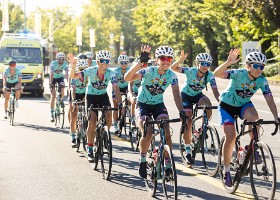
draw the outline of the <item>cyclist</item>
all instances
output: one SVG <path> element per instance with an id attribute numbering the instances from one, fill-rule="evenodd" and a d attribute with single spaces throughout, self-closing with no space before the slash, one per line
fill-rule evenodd
<path id="1" fill-rule="evenodd" d="M 69 103 L 70 107 L 69 112 L 70 110 L 70 132 L 72 139 L 72 147 L 75 147 L 76 145 L 76 124 L 78 109 L 72 103 L 72 99 L 75 101 L 84 101 L 85 93 L 86 91 L 87 79 L 83 78 L 79 78 L 77 79 L 73 79 L 71 80 L 70 97 L 70 101 Z M 88 68 L 88 64 L 87 59 L 78 59 L 77 64 L 78 71 L 80 71 L 80 72 L 87 68 Z"/>
<path id="2" fill-rule="evenodd" d="M 57 82 L 59 88 L 61 88 L 60 96 L 62 99 L 63 101 L 64 93 L 64 88 L 65 84 L 64 82 L 63 71 L 65 71 L 65 77 L 68 82 L 68 64 L 65 60 L 65 54 L 61 52 L 60 52 L 56 54 L 56 60 L 51 63 L 50 81 L 51 99 L 50 105 L 51 111 L 51 122 L 54 122 L 54 106 L 56 94 L 54 87 Z"/>
<path id="3" fill-rule="evenodd" d="M 183 63 L 187 57 L 187 53 L 185 55 L 183 49 L 181 52 L 180 59 L 172 64 L 171 69 L 177 72 L 182 73 L 186 75 L 186 79 L 183 87 L 181 91 L 181 96 L 183 103 L 184 110 L 188 119 L 187 124 L 188 130 L 185 130 L 183 138 L 185 142 L 186 154 L 187 164 L 191 166 L 194 161 L 191 155 L 192 126 L 192 117 L 191 119 L 194 104 L 212 106 L 212 105 L 208 97 L 203 94 L 202 90 L 206 87 L 207 90 L 207 84 L 210 83 L 213 93 L 217 101 L 219 101 L 219 94 L 216 83 L 215 78 L 213 74 L 209 69 L 213 59 L 210 54 L 205 53 L 201 53 L 196 56 L 196 67 L 189 68 L 187 67 L 179 67 L 180 63 Z M 208 110 L 207 113 L 209 120 L 212 114 L 211 110 Z"/>
<path id="4" fill-rule="evenodd" d="M 15 88 L 20 89 L 16 91 L 15 96 L 16 100 L 15 105 L 17 109 L 19 106 L 18 100 L 19 100 L 21 90 L 22 86 L 22 75 L 20 69 L 16 68 L 16 64 L 17 64 L 15 60 L 11 60 L 8 64 L 10 65 L 6 68 L 5 69 L 3 73 L 3 90 L 5 98 L 4 108 L 5 112 L 5 114 L 4 118 L 7 119 L 7 115 L 8 111 L 7 111 L 11 88 Z"/>
<path id="5" fill-rule="evenodd" d="M 124 75 L 129 69 L 128 65 L 129 61 L 129 57 L 126 55 L 120 55 L 118 58 L 118 64 L 120 64 L 114 71 L 118 80 L 118 85 L 120 89 L 120 92 L 124 94 L 127 94 L 128 90 L 128 81 L 127 83 L 124 79 Z M 113 114 L 113 125 L 116 133 L 118 130 L 117 122 L 118 118 L 118 111 L 114 111 Z M 117 108 L 118 104 L 114 91 L 112 91 L 112 96 L 114 107 L 115 108 Z"/>
<path id="6" fill-rule="evenodd" d="M 75 72 L 76 64 L 73 55 L 69 54 L 70 61 L 72 66 L 71 70 L 70 77 L 74 79 L 81 78 L 88 78 L 88 82 L 86 92 L 86 100 L 88 109 L 91 105 L 95 108 L 106 106 L 111 106 L 108 94 L 107 93 L 107 87 L 110 80 L 113 86 L 113 89 L 119 102 L 121 103 L 121 97 L 118 85 L 118 82 L 114 72 L 108 68 L 111 59 L 111 55 L 109 51 L 105 50 L 99 50 L 96 56 L 97 66 L 90 67 L 81 72 Z M 96 149 L 94 145 L 94 141 L 96 133 L 95 131 L 97 119 L 97 112 L 92 112 L 91 110 L 90 114 L 91 116 L 89 122 L 87 131 L 88 155 L 88 161 L 93 163 L 93 153 Z M 108 111 L 106 114 L 106 118 L 108 130 L 109 130 L 112 124 L 112 112 Z"/>
<path id="7" fill-rule="evenodd" d="M 277 108 L 267 81 L 265 77 L 261 75 L 267 61 L 266 57 L 264 54 L 257 52 L 252 52 L 246 55 L 246 67 L 242 69 L 237 69 L 227 70 L 227 68 L 239 61 L 238 56 L 240 52 L 239 49 L 234 49 L 229 52 L 229 55 L 227 61 L 214 70 L 214 76 L 226 79 L 231 79 L 228 88 L 220 95 L 220 103 L 218 108 L 219 114 L 219 119 L 225 134 L 225 142 L 223 147 L 225 178 L 225 184 L 229 187 L 233 186 L 230 174 L 230 163 L 235 142 L 236 135 L 234 123 L 234 116 L 236 115 L 243 119 L 250 121 L 256 121 L 259 117 L 255 108 L 251 101 L 251 98 L 258 89 L 261 89 L 268 105 L 274 117 L 276 122 L 279 122 Z M 262 162 L 261 158 L 257 152 L 255 156 L 258 163 Z"/>
<path id="8" fill-rule="evenodd" d="M 133 81 L 138 80 L 142 78 L 141 85 L 138 92 L 137 103 L 137 117 L 138 125 L 144 134 L 141 138 L 140 143 L 140 158 L 139 175 L 143 178 L 147 178 L 146 163 L 146 155 L 153 136 L 152 130 L 152 126 L 150 124 L 148 127 L 147 133 L 144 133 L 144 128 L 143 124 L 146 117 L 151 118 L 152 116 L 156 120 L 165 119 L 169 118 L 167 110 L 163 101 L 163 94 L 166 89 L 171 83 L 172 86 L 173 96 L 177 107 L 181 114 L 183 113 L 183 109 L 182 102 L 180 96 L 178 83 L 178 79 L 175 73 L 168 68 L 171 66 L 174 56 L 174 50 L 169 46 L 161 46 L 155 51 L 156 59 L 158 66 L 148 67 L 150 68 L 145 68 L 149 59 L 149 52 L 151 51 L 151 47 L 145 45 L 145 46 L 141 48 L 141 54 L 139 58 L 134 63 L 133 67 L 129 70 L 125 76 L 125 81 Z M 168 145 L 172 148 L 172 142 L 168 125 L 166 125 L 166 140 Z M 169 160 L 166 160 L 166 173 L 170 173 L 170 164 Z"/>
<path id="9" fill-rule="evenodd" d="M 84 54 L 87 56 L 88 61 L 86 62 L 88 62 L 88 66 L 91 67 L 91 66 L 95 66 L 95 63 L 92 61 L 93 57 L 93 53 L 89 51 Z"/>

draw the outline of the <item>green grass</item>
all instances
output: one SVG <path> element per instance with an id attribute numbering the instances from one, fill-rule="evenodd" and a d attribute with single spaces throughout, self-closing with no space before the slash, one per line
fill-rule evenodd
<path id="1" fill-rule="evenodd" d="M 276 81 L 280 81 L 280 75 L 279 74 L 271 77 L 266 77 L 267 80 Z"/>

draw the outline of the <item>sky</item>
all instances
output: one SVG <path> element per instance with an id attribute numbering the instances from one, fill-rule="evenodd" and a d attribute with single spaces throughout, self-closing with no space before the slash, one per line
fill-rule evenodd
<path id="1" fill-rule="evenodd" d="M 54 8 L 58 6 L 68 5 L 73 8 L 75 8 L 76 13 L 75 14 L 75 15 L 79 15 L 81 12 L 81 5 L 84 3 L 89 2 L 89 0 L 10 0 L 10 3 L 13 3 L 22 6 L 23 9 L 24 7 L 24 1 L 26 1 L 26 9 L 27 15 L 31 12 L 36 11 L 37 6 L 43 8 Z"/>

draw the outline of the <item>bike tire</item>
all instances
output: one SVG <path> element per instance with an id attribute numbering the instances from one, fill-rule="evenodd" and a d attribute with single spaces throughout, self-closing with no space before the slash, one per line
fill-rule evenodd
<path id="1" fill-rule="evenodd" d="M 13 97 L 11 101 L 12 102 L 10 106 L 11 106 L 10 109 L 10 113 L 9 111 L 10 118 L 9 116 L 10 120 L 10 125 L 14 126 L 14 121 L 15 107 L 15 100 Z"/>
<path id="2" fill-rule="evenodd" d="M 203 147 L 202 150 L 202 158 L 204 166 L 208 175 L 212 177 L 214 177 L 218 172 L 219 167 L 218 162 L 218 154 L 220 143 L 220 141 L 218 133 L 216 129 L 213 125 L 207 125 L 205 134 L 203 133 L 202 141 L 201 146 Z"/>
<path id="3" fill-rule="evenodd" d="M 128 106 L 126 106 L 125 118 L 124 125 L 124 132 L 127 137 L 129 137 L 129 132 L 131 128 L 131 114 L 130 110 Z"/>
<path id="4" fill-rule="evenodd" d="M 147 178 L 145 179 L 144 180 L 146 188 L 151 197 L 153 197 L 155 195 L 157 188 L 157 173 L 161 173 L 156 171 L 156 168 L 154 160 L 153 155 L 152 156 L 154 149 L 154 144 L 151 143 L 150 147 L 148 151 L 147 158 L 147 163 L 146 167 L 147 173 Z"/>
<path id="5" fill-rule="evenodd" d="M 112 162 L 112 147 L 111 136 L 109 130 L 107 133 L 103 128 L 101 135 L 102 136 L 101 140 L 102 143 L 101 148 L 102 146 L 101 155 L 102 153 L 101 160 L 101 167 L 103 175 L 103 178 L 106 180 L 108 180 L 111 174 Z"/>
<path id="6" fill-rule="evenodd" d="M 65 116 L 65 112 L 64 107 L 65 109 L 64 103 L 62 100 L 61 105 L 61 110 L 60 114 L 62 122 L 61 120 L 61 127 L 59 128 L 63 129 L 64 125 Z"/>
<path id="7" fill-rule="evenodd" d="M 240 178 L 239 178 L 234 181 L 234 178 L 238 169 L 239 169 L 239 165 L 237 161 L 237 157 L 238 149 L 236 142 L 233 152 L 232 159 L 230 163 L 230 171 L 233 182 L 232 188 L 225 185 L 224 180 L 224 170 L 223 146 L 225 141 L 225 137 L 223 137 L 220 143 L 219 151 L 219 155 L 218 160 L 219 158 L 219 168 L 220 178 L 223 186 L 228 193 L 233 194 L 237 189 L 241 180 Z"/>
<path id="8" fill-rule="evenodd" d="M 271 150 L 268 145 L 263 142 L 259 141 L 256 145 L 251 155 L 250 160 L 250 179 L 252 191 L 255 198 L 256 199 L 274 199 L 274 197 L 276 189 L 276 183 L 277 185 L 276 178 L 276 170 L 274 158 Z M 262 163 L 258 164 L 255 160 L 255 153 L 257 149 L 262 160 Z"/>
<path id="9" fill-rule="evenodd" d="M 187 166 L 188 164 L 187 165 L 186 152 L 185 143 L 183 137 L 184 133 L 179 133 L 179 147 L 182 163 L 183 161 L 183 164 Z"/>
<path id="10" fill-rule="evenodd" d="M 163 151 L 161 155 L 161 165 L 163 170 L 162 171 L 162 181 L 163 191 L 166 198 L 167 199 L 177 199 L 178 195 L 177 182 L 177 176 L 176 172 L 175 161 L 172 152 L 168 145 L 164 145 L 163 147 Z M 170 169 L 169 174 L 170 175 L 166 174 L 166 170 L 164 166 L 165 165 L 165 161 L 168 157 L 170 161 Z"/>
<path id="11" fill-rule="evenodd" d="M 133 151 L 137 151 L 139 150 L 139 146 L 141 137 L 141 132 L 139 128 L 135 127 L 133 127 L 130 131 L 129 133 L 131 146 L 133 150 Z"/>

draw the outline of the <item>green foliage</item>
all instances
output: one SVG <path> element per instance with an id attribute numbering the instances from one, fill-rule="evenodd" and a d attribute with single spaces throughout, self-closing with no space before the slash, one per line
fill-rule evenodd
<path id="1" fill-rule="evenodd" d="M 273 64 L 269 66 L 266 66 L 263 72 L 263 75 L 267 77 L 271 77 L 279 74 L 280 72 L 280 64 L 279 62 L 274 64 Z"/>

